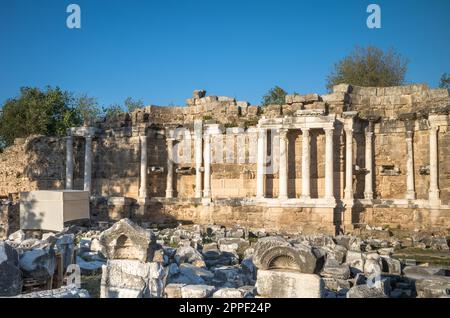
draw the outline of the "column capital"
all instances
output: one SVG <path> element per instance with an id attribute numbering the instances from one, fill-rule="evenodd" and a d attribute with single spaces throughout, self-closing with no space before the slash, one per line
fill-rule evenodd
<path id="1" fill-rule="evenodd" d="M 406 139 L 412 139 L 414 135 L 414 131 L 406 131 L 405 136 L 406 134 Z"/>
<path id="2" fill-rule="evenodd" d="M 278 129 L 278 132 L 281 139 L 286 139 L 287 137 L 288 129 L 283 128 L 279 128 L 281 129 Z"/>
<path id="3" fill-rule="evenodd" d="M 347 128 L 344 128 L 345 133 L 348 134 L 352 134 L 354 130 L 352 129 L 354 128 L 350 128 L 346 127 Z"/>
<path id="4" fill-rule="evenodd" d="M 431 133 L 435 134 L 437 133 L 439 129 L 439 125 L 431 125 L 429 129 Z"/>
<path id="5" fill-rule="evenodd" d="M 369 131 L 369 130 L 365 132 L 366 139 L 367 138 L 371 139 L 369 138 L 373 137 L 374 133 L 373 131 Z"/>
<path id="6" fill-rule="evenodd" d="M 326 127 L 325 129 L 324 127 L 325 134 L 329 136 L 332 135 L 333 135 L 334 131 L 334 127 Z"/>
<path id="7" fill-rule="evenodd" d="M 301 130 L 302 134 L 306 137 L 309 137 L 310 135 L 310 130 L 312 129 L 308 128 L 304 127 L 306 128 L 301 128 Z"/>

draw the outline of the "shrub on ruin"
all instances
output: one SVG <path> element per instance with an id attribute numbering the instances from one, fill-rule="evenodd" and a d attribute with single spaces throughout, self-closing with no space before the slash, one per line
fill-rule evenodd
<path id="1" fill-rule="evenodd" d="M 262 102 L 262 106 L 273 105 L 281 105 L 285 103 L 285 98 L 287 94 L 285 90 L 278 86 L 275 86 L 266 93 L 263 97 Z"/>
<path id="2" fill-rule="evenodd" d="M 327 88 L 330 92 L 333 86 L 344 83 L 359 86 L 383 87 L 390 86 L 396 86 L 404 84 L 408 61 L 399 53 L 392 49 L 385 51 L 379 48 L 372 46 L 366 47 L 357 47 L 347 56 L 335 64 L 331 73 L 327 78 Z"/>
<path id="3" fill-rule="evenodd" d="M 450 95 L 450 74 L 444 73 L 441 77 L 439 85 L 440 88 L 446 88 Z"/>
<path id="4" fill-rule="evenodd" d="M 21 87 L 19 96 L 8 99 L 3 105 L 0 115 L 0 146 L 5 147 L 11 145 L 16 138 L 25 138 L 34 134 L 39 134 L 51 136 L 62 136 L 66 134 L 67 128 L 79 125 L 83 122 L 80 115 L 76 110 L 75 100 L 72 94 L 57 87 L 55 88 L 48 86 L 43 90 L 33 87 Z"/>

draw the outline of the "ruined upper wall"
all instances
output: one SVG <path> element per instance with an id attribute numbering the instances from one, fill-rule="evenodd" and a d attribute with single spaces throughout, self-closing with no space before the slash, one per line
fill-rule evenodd
<path id="1" fill-rule="evenodd" d="M 330 113 L 340 114 L 346 111 L 358 111 L 362 118 L 369 116 L 377 116 L 387 119 L 396 119 L 402 114 L 416 112 L 419 116 L 431 112 L 448 112 L 450 101 L 447 89 L 430 89 L 424 84 L 390 87 L 364 87 L 341 84 L 333 87 L 333 92 L 329 94 L 303 94 L 287 95 L 283 105 L 270 105 L 262 107 L 255 105 L 251 105 L 245 101 L 238 101 L 234 98 L 223 96 L 207 96 L 205 90 L 195 90 L 192 98 L 186 99 L 186 106 L 148 106 L 137 110 L 130 114 L 121 114 L 108 118 L 96 124 L 103 129 L 118 129 L 146 124 L 162 127 L 166 125 L 185 125 L 191 123 L 196 119 L 213 120 L 224 125 L 246 127 L 255 126 L 260 117 L 272 118 L 286 116 L 294 116 L 298 110 L 323 109 Z"/>
<path id="2" fill-rule="evenodd" d="M 404 86 L 386 87 L 376 88 L 378 87 L 363 87 L 343 84 L 333 87 L 334 94 L 343 94 L 344 98 L 348 101 L 349 110 L 359 111 L 363 115 L 368 114 L 372 114 L 391 119 L 396 118 L 401 114 L 414 112 L 419 113 L 427 113 L 432 112 L 447 111 L 450 104 L 450 99 L 447 89 L 429 89 L 427 85 L 423 84 L 417 84 Z"/>

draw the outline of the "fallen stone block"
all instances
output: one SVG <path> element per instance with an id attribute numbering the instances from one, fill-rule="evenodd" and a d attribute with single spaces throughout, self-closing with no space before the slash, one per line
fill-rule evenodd
<path id="1" fill-rule="evenodd" d="M 142 262 L 152 261 L 154 252 L 156 249 L 156 238 L 153 232 L 142 228 L 128 219 L 122 219 L 114 224 L 112 227 L 102 232 L 99 239 L 102 247 L 101 253 L 109 259 L 121 259 L 138 260 Z"/>
<path id="2" fill-rule="evenodd" d="M 432 278 L 426 279 L 420 279 L 415 282 L 416 293 L 418 298 L 431 298 L 450 297 L 450 277 L 440 276 L 433 276 Z"/>
<path id="3" fill-rule="evenodd" d="M 336 279 L 347 280 L 350 276 L 350 269 L 348 265 L 346 264 L 339 264 L 339 262 L 333 259 L 328 259 L 325 263 L 325 265 L 321 272 L 321 276 L 326 277 L 332 277 Z"/>
<path id="4" fill-rule="evenodd" d="M 182 284 L 173 283 L 166 285 L 166 286 L 164 290 L 164 294 L 166 298 L 182 298 L 182 294 L 181 291 L 182 287 L 186 286 L 186 284 Z"/>
<path id="5" fill-rule="evenodd" d="M 388 297 L 381 288 L 375 287 L 371 287 L 367 285 L 363 284 L 365 285 L 358 285 L 351 287 L 347 293 L 347 298 L 386 298 Z"/>
<path id="6" fill-rule="evenodd" d="M 293 271 L 279 270 L 258 270 L 256 286 L 258 295 L 269 298 L 321 298 L 324 292 L 324 283 L 320 276 L 313 274 L 306 274 Z"/>
<path id="7" fill-rule="evenodd" d="M 214 286 L 206 285 L 187 285 L 181 288 L 181 290 L 182 298 L 207 298 L 211 296 L 214 292 L 216 288 Z"/>
<path id="8" fill-rule="evenodd" d="M 68 285 L 70 286 L 65 286 L 58 289 L 54 289 L 42 291 L 33 292 L 19 295 L 13 298 L 90 298 L 89 292 L 86 290 L 77 288 L 75 285 Z"/>
<path id="9" fill-rule="evenodd" d="M 182 246 L 178 248 L 177 249 L 174 258 L 177 263 L 177 264 L 188 263 L 193 264 L 200 267 L 205 266 L 205 263 L 202 254 L 191 246 Z"/>
<path id="10" fill-rule="evenodd" d="M 234 288 L 222 288 L 213 293 L 215 294 L 211 297 L 216 298 L 245 298 L 245 293 L 241 290 Z"/>
<path id="11" fill-rule="evenodd" d="M 0 296 L 14 296 L 20 294 L 22 289 L 22 274 L 19 268 L 19 259 L 17 251 L 6 243 L 4 242 L 0 242 Z"/>
<path id="12" fill-rule="evenodd" d="M 168 282 L 172 284 L 176 283 L 188 285 L 197 285 L 205 284 L 211 281 L 214 277 L 214 273 L 204 268 L 194 266 L 194 265 L 186 263 L 180 265 L 177 272 L 176 272 L 168 278 Z"/>
<path id="13" fill-rule="evenodd" d="M 37 248 L 32 250 L 26 251 L 21 255 L 19 262 L 19 266 L 23 273 L 24 277 L 36 279 L 41 280 L 49 279 L 54 273 L 56 265 L 56 258 L 54 248 L 50 246 L 44 248 Z"/>
<path id="14" fill-rule="evenodd" d="M 101 287 L 100 294 L 101 298 L 154 298 L 162 297 L 163 292 L 166 281 L 166 270 L 158 263 L 144 263 L 137 260 L 108 260 L 107 264 L 103 266 L 102 271 Z"/>
<path id="15" fill-rule="evenodd" d="M 319 263 L 317 257 L 312 251 L 311 247 L 303 244 L 298 244 L 292 245 L 281 237 L 267 237 L 259 240 L 255 247 L 255 252 L 253 258 L 253 262 L 258 269 L 281 269 L 296 270 L 305 273 L 316 273 L 319 269 Z"/>

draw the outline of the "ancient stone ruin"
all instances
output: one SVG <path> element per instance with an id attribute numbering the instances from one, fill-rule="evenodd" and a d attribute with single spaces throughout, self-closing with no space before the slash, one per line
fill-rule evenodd
<path id="1" fill-rule="evenodd" d="M 447 297 L 450 284 L 448 275 L 450 212 L 450 153 L 449 118 L 450 100 L 447 89 L 430 89 L 425 85 L 377 88 L 336 85 L 330 94 L 287 95 L 284 104 L 261 107 L 223 96 L 207 96 L 204 90 L 196 90 L 185 106 L 148 106 L 128 114 L 120 114 L 83 126 L 69 129 L 65 138 L 37 136 L 17 140 L 0 155 L 0 296 L 37 297 L 92 297 L 183 298 L 316 297 L 339 298 L 372 297 Z M 82 192 L 89 207 L 90 219 L 82 224 L 73 218 L 59 220 L 58 229 L 45 229 L 33 202 L 18 199 L 31 191 Z M 68 284 L 78 267 L 81 275 L 81 286 Z M 34 212 L 34 218 L 24 222 L 21 209 Z M 65 215 L 64 209 L 54 215 Z"/>

